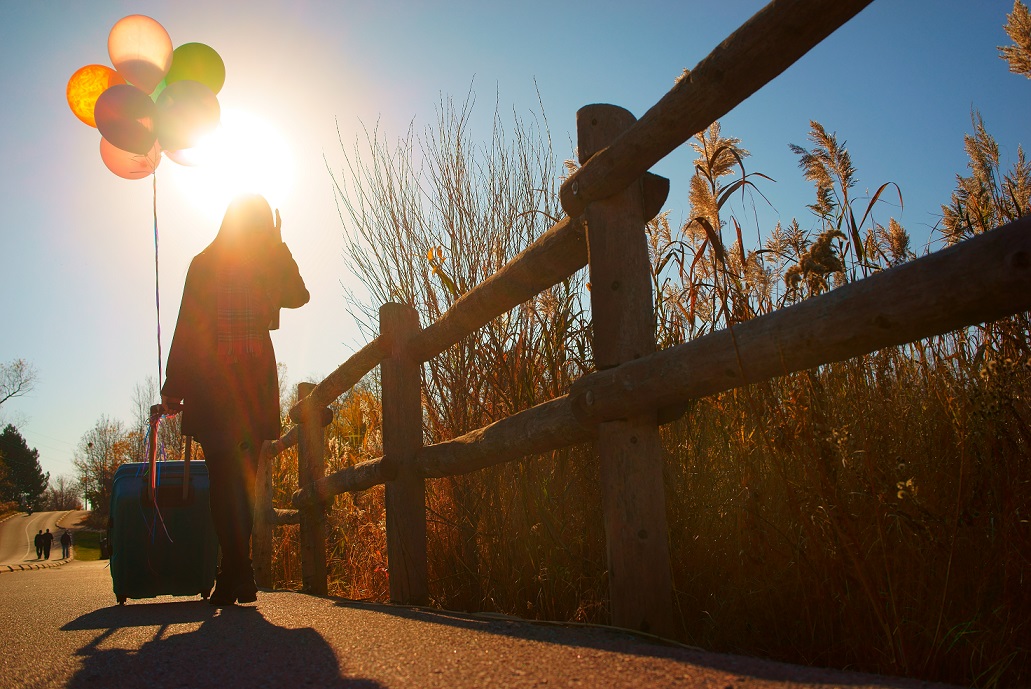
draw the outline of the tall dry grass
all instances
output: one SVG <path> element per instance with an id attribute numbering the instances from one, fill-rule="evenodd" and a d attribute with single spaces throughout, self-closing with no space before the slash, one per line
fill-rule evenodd
<path id="1" fill-rule="evenodd" d="M 1031 592 L 1031 358 L 1026 313 L 1007 319 L 698 400 L 679 421 L 665 427 L 667 504 L 676 596 L 684 641 L 711 649 L 988 687 L 1031 684 Z M 355 313 L 374 333 L 376 308 L 385 300 L 415 305 L 426 325 L 548 227 L 557 213 L 556 166 L 542 115 L 528 124 L 515 117 L 509 135 L 496 114 L 490 143 L 478 148 L 470 136 L 471 103 L 442 103 L 436 127 L 388 146 L 376 131 L 346 155 L 344 169 L 334 175 L 355 273 L 371 289 L 368 301 L 352 294 Z M 908 236 L 899 222 L 874 223 L 871 209 L 902 192 L 887 183 L 870 199 L 854 197 L 857 173 L 835 135 L 813 122 L 808 147 L 795 147 L 804 175 L 816 188 L 811 232 L 796 222 L 772 228 L 756 248 L 747 249 L 740 222 L 724 213 L 729 195 L 766 189 L 764 176 L 746 171 L 747 151 L 715 125 L 692 142 L 698 157 L 690 222 L 675 229 L 664 214 L 649 224 L 659 343 L 665 347 L 751 318 L 913 258 Z M 431 601 L 445 608 L 496 611 L 543 619 L 606 622 L 607 586 L 597 464 L 590 447 L 577 447 L 426 484 Z M 586 288 L 581 274 L 497 319 L 423 367 L 425 443 L 440 442 L 565 392 L 570 382 L 592 368 Z M 330 518 L 329 558 L 332 594 L 385 601 L 388 591 L 382 489 L 337 497 Z M 336 402 L 326 441 L 331 470 L 381 453 L 377 381 L 373 376 Z M 277 585 L 300 586 L 295 526 L 276 535 Z M 945 210 L 953 237 L 979 232 L 962 182 Z M 1030 174 L 1019 169 L 990 179 L 1015 179 L 1012 205 L 995 209 L 1001 222 L 1027 211 Z M 287 451 L 276 460 L 274 485 L 281 505 L 296 487 L 296 455 Z"/>

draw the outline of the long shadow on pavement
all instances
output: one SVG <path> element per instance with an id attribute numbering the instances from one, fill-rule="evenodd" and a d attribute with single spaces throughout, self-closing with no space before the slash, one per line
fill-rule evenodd
<path id="1" fill-rule="evenodd" d="M 381 684 L 372 680 L 343 677 L 333 649 L 314 629 L 288 629 L 271 624 L 256 607 L 214 608 L 202 600 L 107 607 L 85 614 L 63 626 L 62 631 L 98 630 L 102 632 L 76 652 L 82 659 L 82 667 L 70 680 L 67 687 L 138 687 L 142 686 L 215 688 L 307 685 L 343 689 L 379 689 Z M 191 625 L 188 631 L 169 629 L 173 625 Z M 154 632 L 142 628 L 157 628 Z"/>
<path id="2" fill-rule="evenodd" d="M 366 610 L 404 619 L 454 627 L 525 640 L 641 656 L 668 659 L 762 680 L 821 684 L 831 682 L 836 686 L 873 685 L 881 689 L 909 689 L 942 686 L 905 678 L 888 677 L 814 667 L 792 665 L 763 659 L 737 655 L 715 653 L 692 647 L 671 643 L 617 628 L 603 626 L 539 622 L 501 615 L 476 615 L 450 611 L 390 605 L 331 598 L 338 607 Z"/>

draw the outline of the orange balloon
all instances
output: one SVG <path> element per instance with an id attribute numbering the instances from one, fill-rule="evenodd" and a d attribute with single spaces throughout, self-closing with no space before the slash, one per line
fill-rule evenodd
<path id="1" fill-rule="evenodd" d="M 108 51 L 112 64 L 127 81 L 141 89 L 146 94 L 150 94 L 164 78 L 171 66 L 173 50 L 171 40 L 166 30 L 155 19 L 142 15 L 130 15 L 118 21 L 111 30 L 108 40 Z"/>
<path id="2" fill-rule="evenodd" d="M 161 150 L 159 144 L 155 143 L 147 154 L 138 154 L 120 149 L 102 137 L 100 147 L 100 154 L 103 161 L 110 171 L 120 177 L 131 180 L 144 178 L 151 175 L 160 163 L 161 157 Z"/>
<path id="3" fill-rule="evenodd" d="M 96 127 L 96 122 L 94 116 L 94 107 L 99 96 L 111 86 L 125 83 L 125 79 L 114 70 L 104 65 L 93 64 L 82 67 L 73 74 L 68 83 L 66 90 L 67 101 L 74 115 L 83 122 L 92 127 Z"/>

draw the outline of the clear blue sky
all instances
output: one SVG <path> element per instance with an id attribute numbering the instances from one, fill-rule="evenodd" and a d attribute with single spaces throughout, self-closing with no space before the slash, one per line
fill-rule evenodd
<path id="1" fill-rule="evenodd" d="M 462 99 L 472 84 L 478 98 L 473 120 L 486 133 L 497 93 L 503 112 L 531 113 L 541 96 L 559 156 L 569 157 L 577 107 L 594 102 L 615 102 L 640 116 L 664 94 L 684 67 L 691 67 L 765 3 L 749 0 L 662 2 L 421 2 L 300 0 L 220 3 L 190 0 L 171 2 L 5 2 L 0 5 L 0 91 L 3 95 L 0 153 L 3 264 L 0 273 L 0 362 L 25 357 L 40 371 L 34 393 L 5 404 L 2 417 L 17 424 L 51 476 L 72 475 L 71 457 L 76 444 L 102 415 L 130 421 L 133 387 L 157 373 L 151 181 L 125 181 L 109 173 L 98 156 L 99 134 L 76 120 L 65 102 L 65 84 L 75 70 L 89 63 L 107 64 L 106 41 L 111 26 L 126 14 L 147 14 L 163 24 L 175 45 L 196 41 L 215 47 L 226 63 L 226 85 L 219 97 L 223 108 L 251 113 L 279 132 L 292 158 L 293 186 L 274 201 L 283 212 L 285 234 L 313 296 L 310 305 L 285 315 L 273 342 L 292 382 L 327 375 L 363 342 L 347 311 L 341 282 L 351 280 L 342 254 L 343 236 L 323 159 L 342 164 L 335 128 L 338 119 L 345 141 L 353 141 L 362 123 L 379 124 L 390 139 L 432 123 L 441 95 Z M 804 206 L 813 199 L 787 144 L 806 144 L 809 119 L 817 119 L 848 144 L 864 190 L 891 180 L 901 186 L 906 208 L 882 208 L 877 219 L 899 218 L 921 249 L 966 164 L 962 138 L 970 129 L 970 109 L 978 108 L 1010 164 L 1020 143 L 1028 144 L 1031 80 L 1008 72 L 995 47 L 1008 42 L 1002 28 L 1011 0 L 877 0 L 859 16 L 722 121 L 724 134 L 738 137 L 753 154 L 748 166 L 778 180 L 762 188 L 776 209 L 764 214 L 764 224 L 798 217 L 804 228 L 813 223 Z M 224 206 L 200 203 L 184 172 L 166 160 L 157 171 L 163 346 L 167 353 L 188 262 L 214 235 Z M 692 157 L 685 146 L 655 167 L 674 181 L 668 204 L 674 220 L 684 217 Z"/>

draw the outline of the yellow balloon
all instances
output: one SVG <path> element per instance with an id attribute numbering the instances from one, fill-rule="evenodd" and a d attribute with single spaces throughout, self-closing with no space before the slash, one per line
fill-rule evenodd
<path id="1" fill-rule="evenodd" d="M 69 80 L 66 90 L 66 97 L 73 114 L 84 123 L 92 127 L 96 127 L 94 112 L 96 102 L 100 95 L 111 86 L 125 84 L 125 79 L 114 70 L 103 65 L 92 64 L 83 67 L 76 71 Z"/>

